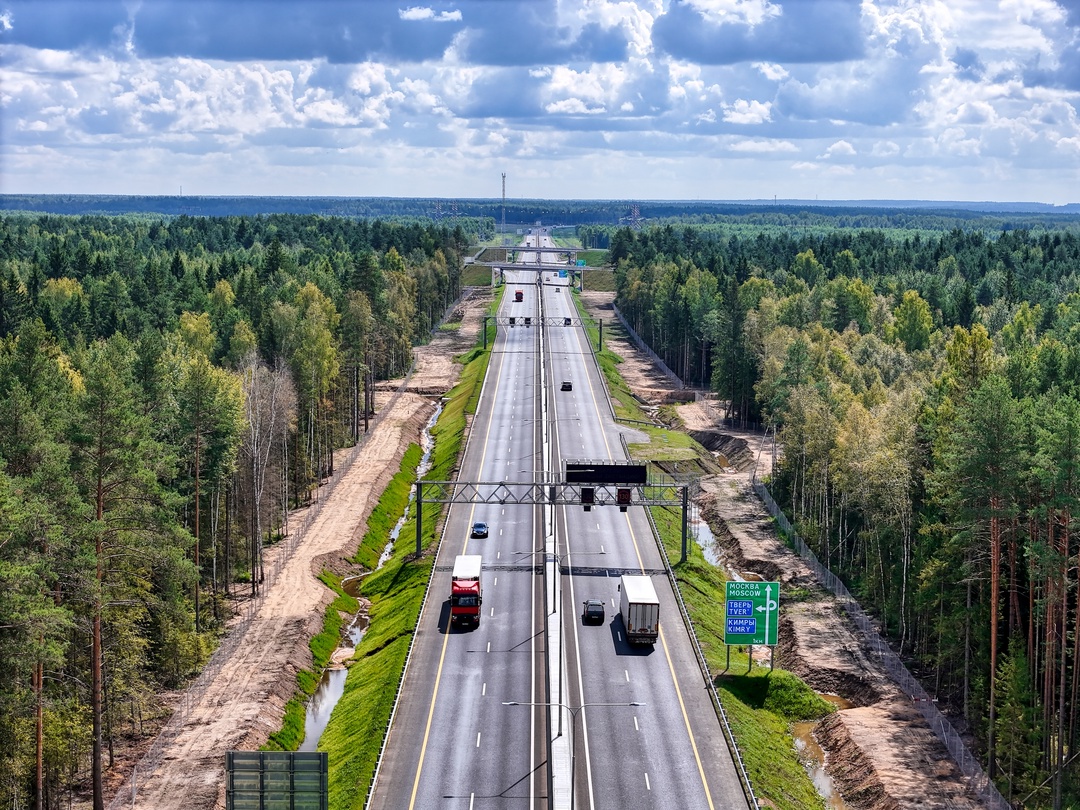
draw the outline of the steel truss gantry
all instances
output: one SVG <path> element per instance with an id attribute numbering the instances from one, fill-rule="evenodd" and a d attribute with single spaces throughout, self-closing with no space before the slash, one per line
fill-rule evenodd
<path id="1" fill-rule="evenodd" d="M 417 480 L 415 484 L 416 520 L 416 555 L 422 554 L 423 503 L 580 506 L 585 509 L 617 505 L 623 512 L 629 506 L 679 506 L 682 510 L 682 562 L 687 558 L 689 486 L 673 483 L 617 484 L 609 482 L 484 482 Z M 591 500 L 583 498 L 583 489 Z M 625 498 L 629 490 L 629 501 Z"/>

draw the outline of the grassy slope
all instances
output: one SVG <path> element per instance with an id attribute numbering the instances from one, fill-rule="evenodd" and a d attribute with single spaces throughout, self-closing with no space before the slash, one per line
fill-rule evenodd
<path id="1" fill-rule="evenodd" d="M 342 590 L 340 579 L 325 571 L 320 578 L 326 585 L 337 593 L 335 600 L 325 609 L 323 630 L 308 642 L 313 655 L 313 666 L 312 670 L 302 669 L 297 674 L 297 691 L 294 697 L 287 703 L 281 729 L 270 736 L 262 750 L 296 750 L 303 741 L 305 732 L 306 701 L 317 689 L 323 671 L 340 641 L 343 616 L 355 614 L 359 608 L 358 600 Z"/>
<path id="2" fill-rule="evenodd" d="M 690 542 L 686 562 L 678 563 L 681 553 L 681 514 L 676 508 L 654 507 L 652 512 L 696 632 L 712 672 L 721 673 L 714 681 L 757 799 L 768 799 L 779 810 L 823 808 L 824 804 L 798 758 L 789 729 L 792 722 L 821 717 L 834 709 L 793 674 L 779 669 L 771 671 L 756 665 L 747 675 L 748 651 L 746 647 L 732 647 L 730 669 L 725 672 L 729 650 L 723 642 L 726 576 L 706 561 L 698 545 Z M 709 453 L 685 433 L 658 428 L 646 428 L 650 442 L 628 445 L 633 458 L 646 461 L 708 459 Z M 633 420 L 647 419 L 617 371 L 621 359 L 606 349 L 599 356 L 601 368 L 613 396 L 619 418 Z M 611 330 L 626 338 L 617 320 L 604 324 L 605 335 Z M 588 327 L 594 348 L 597 344 L 598 329 L 594 326 Z M 576 295 L 581 316 L 587 317 Z"/>
<path id="3" fill-rule="evenodd" d="M 330 755 L 330 806 L 338 810 L 363 807 L 373 775 L 375 763 L 388 725 L 393 703 L 434 560 L 429 552 L 415 559 L 415 509 L 411 511 L 389 561 L 365 579 L 360 591 L 371 603 L 369 628 L 356 651 L 343 694 L 318 745 Z M 490 353 L 476 348 L 460 359 L 466 364 L 460 382 L 450 394 L 433 432 L 432 468 L 427 477 L 432 480 L 451 480 L 465 435 L 466 413 L 474 414 Z M 369 568 L 382 552 L 388 537 L 387 525 L 368 529 L 356 558 Z M 422 541 L 426 551 L 435 548 L 435 520 L 426 519 Z M 398 475 L 411 483 L 417 466 L 405 460 Z M 491 324 L 487 343 L 493 343 L 495 326 Z M 402 512 L 399 508 L 389 525 L 393 525 Z M 429 505 L 424 512 L 429 518 L 433 511 Z"/>

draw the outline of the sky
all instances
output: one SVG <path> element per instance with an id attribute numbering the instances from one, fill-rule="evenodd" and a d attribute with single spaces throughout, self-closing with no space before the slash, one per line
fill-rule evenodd
<path id="1" fill-rule="evenodd" d="M 634 200 L 896 200 L 1080 202 L 1080 0 L 457 0 L 0 0 L 0 194 L 280 195 L 493 198 L 519 198 Z"/>

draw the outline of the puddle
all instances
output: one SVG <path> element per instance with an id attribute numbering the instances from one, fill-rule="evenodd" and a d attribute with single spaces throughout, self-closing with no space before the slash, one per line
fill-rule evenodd
<path id="1" fill-rule="evenodd" d="M 814 738 L 812 733 L 816 721 L 794 723 L 792 726 L 795 748 L 816 789 L 825 800 L 826 807 L 830 810 L 849 810 L 849 806 L 844 802 L 832 780 L 825 770 L 825 754 Z M 841 697 L 828 694 L 818 694 L 825 700 L 836 705 L 838 709 L 852 708 L 853 704 Z"/>
<path id="2" fill-rule="evenodd" d="M 329 721 L 334 708 L 343 695 L 348 672 L 342 662 L 350 659 L 367 629 L 367 615 L 359 614 L 354 617 L 344 634 L 351 646 L 339 646 L 332 655 L 330 664 L 326 669 L 314 694 L 307 704 L 305 720 L 305 737 L 298 750 L 304 752 L 317 752 L 318 742 Z M 431 454 L 434 443 L 431 432 L 443 408 L 441 401 L 421 434 L 422 458 L 416 469 L 416 477 L 421 479 L 431 466 Z M 406 521 L 416 493 L 412 491 L 403 515 L 397 522 L 381 555 L 376 570 L 388 561 L 392 553 L 394 543 Z M 362 577 L 348 577 L 342 581 L 343 591 L 357 597 Z"/>

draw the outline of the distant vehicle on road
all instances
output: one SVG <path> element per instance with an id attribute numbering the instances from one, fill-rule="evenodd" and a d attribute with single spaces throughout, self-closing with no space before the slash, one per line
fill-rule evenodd
<path id="1" fill-rule="evenodd" d="M 472 525 L 471 534 L 472 538 L 484 538 L 488 537 L 489 531 L 488 523 L 481 521 L 477 521 Z"/>
<path id="2" fill-rule="evenodd" d="M 515 302 L 523 302 L 523 290 L 515 290 L 514 298 Z"/>
<path id="3" fill-rule="evenodd" d="M 605 617 L 605 607 L 603 601 L 594 599 L 584 601 L 583 606 L 582 621 L 587 624 L 592 623 L 599 624 L 603 624 Z"/>
<path id="4" fill-rule="evenodd" d="M 563 380 L 561 384 L 561 391 L 573 391 L 573 386 L 572 381 L 568 380 Z"/>
<path id="5" fill-rule="evenodd" d="M 654 644 L 658 637 L 659 621 L 659 602 L 651 578 L 643 575 L 623 575 L 619 586 L 620 596 L 620 612 L 627 638 L 630 643 Z"/>

